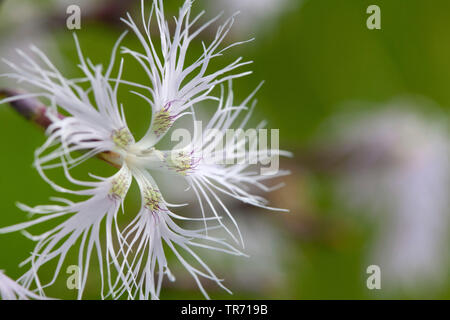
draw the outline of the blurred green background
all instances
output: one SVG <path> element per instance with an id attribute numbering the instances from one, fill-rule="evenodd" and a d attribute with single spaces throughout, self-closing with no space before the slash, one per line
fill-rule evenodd
<path id="1" fill-rule="evenodd" d="M 373 209 L 371 204 L 389 202 L 377 193 L 371 194 L 372 199 L 357 206 L 349 205 L 340 192 L 348 176 L 358 179 L 361 166 L 368 172 L 377 172 L 386 164 L 358 164 L 358 152 L 367 153 L 366 145 L 349 155 L 341 149 L 351 143 L 342 132 L 384 111 L 398 99 L 406 99 L 401 110 L 406 118 L 412 113 L 425 128 L 425 140 L 414 149 L 415 141 L 400 142 L 401 146 L 411 143 L 413 151 L 420 153 L 433 143 L 431 131 L 442 126 L 443 147 L 447 146 L 450 105 L 450 1 L 392 0 L 380 1 L 350 0 L 266 1 L 261 15 L 249 15 L 244 10 L 239 17 L 246 25 L 236 27 L 227 42 L 256 37 L 253 42 L 233 49 L 212 64 L 212 69 L 240 56 L 255 62 L 249 67 L 255 73 L 234 83 L 237 100 L 244 99 L 262 79 L 266 82 L 257 95 L 258 103 L 255 121 L 267 118 L 270 128 L 280 128 L 280 147 L 294 152 L 295 158 L 281 161 L 281 167 L 292 170 L 292 175 L 285 179 L 287 186 L 268 197 L 275 205 L 292 209 L 289 214 L 272 213 L 236 205 L 234 212 L 249 230 L 245 240 L 255 253 L 246 261 L 234 258 L 225 262 L 213 256 L 211 265 L 235 294 L 230 295 L 213 286 L 207 289 L 214 299 L 311 299 L 450 298 L 450 280 L 448 258 L 449 208 L 437 209 L 431 215 L 446 227 L 440 234 L 440 248 L 427 248 L 438 242 L 425 237 L 438 236 L 436 232 L 417 231 L 418 242 L 425 245 L 423 254 L 414 251 L 415 242 L 407 240 L 401 250 L 410 250 L 417 260 L 426 259 L 420 271 L 408 273 L 409 262 L 405 259 L 402 281 L 395 274 L 389 278 L 391 262 L 372 258 L 379 239 L 390 238 L 388 232 L 403 232 L 398 228 L 390 231 L 389 217 L 396 216 L 396 209 Z M 66 77 L 80 77 L 72 34 L 65 26 L 65 10 L 68 4 L 78 4 L 83 12 L 82 29 L 77 31 L 84 53 L 95 63 L 107 63 L 112 46 L 125 26 L 117 20 L 127 10 L 138 14 L 138 2 L 98 1 L 50 1 L 4 0 L 0 5 L 0 55 L 14 58 L 13 49 L 33 43 L 45 50 Z M 32 167 L 33 151 L 46 140 L 41 131 L 27 122 L 5 104 L 0 109 L 0 169 L 0 227 L 24 221 L 26 217 L 14 204 L 19 201 L 31 205 L 48 203 L 48 197 L 56 195 Z M 0 235 L 0 267 L 13 279 L 26 270 L 17 266 L 32 250 L 34 244 L 19 233 Z M 145 133 L 149 111 L 146 104 L 123 87 L 120 98 L 125 106 L 129 124 L 137 137 Z M 160 298 L 202 298 L 193 281 L 182 271 L 174 267 L 178 282 L 167 284 Z M 382 290 L 368 290 L 366 267 L 371 264 L 381 265 Z M 94 158 L 74 170 L 83 177 L 87 169 L 103 176 L 114 171 Z M 371 3 L 381 7 L 381 30 L 368 30 L 366 9 Z M 56 285 L 48 290 L 48 295 L 72 299 L 77 295 L 65 287 L 66 274 L 62 273 Z M 147 79 L 131 59 L 126 59 L 125 79 L 143 83 Z M 218 0 L 196 0 L 194 12 L 208 7 L 207 17 L 211 17 L 222 9 Z M 98 283 L 94 262 L 84 298 L 98 299 Z M 445 195 L 429 202 L 448 202 L 448 181 L 444 179 L 438 190 Z M 395 121 L 385 133 L 388 141 L 398 141 Z M 167 13 L 174 15 L 181 1 L 165 1 Z M 438 176 L 447 176 L 448 154 L 443 150 L 442 171 Z M 129 47 L 141 48 L 130 33 L 123 43 Z M 201 44 L 198 40 L 192 48 L 192 59 L 201 52 Z M 132 199 L 127 202 L 130 213 L 137 210 L 139 204 Z M 415 215 L 427 220 L 430 213 L 426 207 Z M 13 83 L 0 78 L 0 87 L 15 87 Z M 439 260 L 432 261 L 427 252 L 438 251 Z M 391 175 L 394 180 L 402 165 L 396 164 Z M 199 38 L 208 41 L 212 35 L 208 30 Z M 415 221 L 406 215 L 404 228 Z M 270 16 L 269 6 L 280 7 Z M 390 149 L 380 155 L 390 157 Z M 0 72 L 6 72 L 6 66 L 1 65 Z M 130 198 L 138 198 L 134 189 Z M 432 285 L 429 277 L 438 279 Z M 427 191 L 425 197 L 436 195 Z M 362 198 L 357 193 L 349 197 Z"/>

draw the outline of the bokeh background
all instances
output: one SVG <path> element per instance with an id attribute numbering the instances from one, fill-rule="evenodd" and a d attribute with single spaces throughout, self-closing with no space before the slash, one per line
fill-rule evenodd
<path id="1" fill-rule="evenodd" d="M 374 299 L 450 298 L 449 248 L 450 206 L 449 124 L 450 106 L 450 2 L 446 0 L 425 1 L 419 0 L 344 0 L 196 0 L 194 12 L 207 8 L 207 16 L 211 17 L 223 10 L 228 14 L 241 9 L 241 14 L 227 41 L 231 42 L 256 37 L 254 42 L 231 49 L 225 57 L 213 62 L 214 69 L 240 56 L 255 62 L 249 67 L 255 73 L 234 83 L 237 99 L 244 99 L 262 79 L 266 82 L 259 92 L 255 122 L 267 118 L 270 128 L 279 128 L 281 148 L 294 152 L 295 158 L 281 160 L 281 166 L 293 172 L 284 179 L 285 187 L 267 196 L 273 205 L 290 209 L 290 213 L 274 213 L 233 203 L 229 204 L 241 225 L 250 259 L 212 255 L 205 258 L 233 292 L 232 297 L 214 286 L 206 286 L 213 299 Z M 72 35 L 65 25 L 67 5 L 78 4 L 82 12 L 82 29 L 77 31 L 85 54 L 95 63 L 107 63 L 112 45 L 125 27 L 118 19 L 127 11 L 138 13 L 139 1 L 25 0 L 2 0 L 0 4 L 0 56 L 16 60 L 15 48 L 26 48 L 32 43 L 44 50 L 67 77 L 80 77 Z M 24 221 L 28 217 L 15 206 L 17 201 L 32 205 L 48 203 L 48 197 L 56 195 L 32 167 L 33 151 L 46 140 L 41 130 L 27 122 L 6 105 L 0 105 L 0 227 Z M 11 278 L 17 278 L 26 270 L 17 266 L 32 250 L 34 244 L 20 233 L 0 235 L 0 266 Z M 129 124 L 136 136 L 143 136 L 148 122 L 149 109 L 144 102 L 123 88 L 120 97 L 125 106 Z M 174 261 L 172 267 L 178 281 L 166 284 L 161 299 L 202 298 L 193 281 Z M 87 171 L 106 176 L 114 171 L 96 158 L 73 170 L 81 178 Z M 55 285 L 48 290 L 47 295 L 72 300 L 77 294 L 66 287 L 67 275 L 63 272 Z M 374 264 L 381 267 L 381 290 L 369 290 L 366 285 L 367 267 Z M 366 7 L 376 3 L 381 9 L 381 30 L 368 30 Z M 99 281 L 94 262 L 84 298 L 97 299 Z M 146 78 L 132 60 L 127 58 L 124 78 L 145 82 Z M 135 185 L 126 204 L 129 212 L 138 210 L 137 191 Z M 165 0 L 167 14 L 175 15 L 182 1 Z M 131 33 L 124 41 L 126 46 L 141 48 Z M 198 40 L 192 48 L 192 59 L 202 50 Z M 209 29 L 199 37 L 205 41 L 211 40 L 213 29 Z M 15 88 L 13 83 L 0 78 L 0 87 Z M 0 73 L 7 72 L 6 66 L 1 64 Z M 67 265 L 76 260 L 69 256 Z M 169 190 L 174 187 L 167 183 L 164 187 Z"/>

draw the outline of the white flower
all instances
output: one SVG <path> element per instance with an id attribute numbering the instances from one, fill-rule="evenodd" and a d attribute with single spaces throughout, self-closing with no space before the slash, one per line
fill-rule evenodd
<path id="1" fill-rule="evenodd" d="M 38 236 L 27 235 L 37 243 L 31 256 L 23 262 L 31 265 L 29 270 L 18 280 L 29 288 L 34 280 L 42 295 L 44 288 L 53 284 L 58 276 L 66 256 L 70 249 L 81 238 L 78 264 L 80 277 L 79 284 L 78 298 L 81 298 L 86 282 L 92 250 L 96 252 L 102 276 L 102 298 L 104 295 L 103 291 L 104 269 L 106 269 L 109 282 L 111 278 L 110 264 L 114 264 L 118 272 L 121 273 L 121 266 L 118 260 L 118 255 L 115 250 L 113 241 L 117 240 L 121 252 L 124 250 L 122 236 L 117 224 L 117 214 L 131 183 L 131 174 L 125 164 L 114 176 L 97 182 L 84 182 L 76 180 L 65 169 L 67 178 L 73 183 L 90 188 L 85 190 L 71 192 L 79 195 L 90 196 L 88 200 L 77 203 L 64 199 L 55 198 L 64 204 L 62 205 L 46 205 L 33 208 L 19 204 L 21 209 L 30 213 L 43 216 L 32 221 L 1 229 L 1 233 L 23 230 L 35 225 L 63 217 L 68 219 L 48 231 Z M 36 273 L 41 267 L 53 259 L 59 260 L 53 278 L 48 284 L 42 285 Z M 102 244 L 100 240 L 100 231 L 104 223 L 106 232 L 105 247 L 106 254 L 102 253 Z"/>
<path id="2" fill-rule="evenodd" d="M 249 109 L 248 105 L 259 87 L 238 106 L 233 105 L 233 90 L 230 82 L 227 99 L 222 95 L 219 101 L 218 109 L 204 128 L 194 127 L 193 141 L 184 148 L 172 150 L 162 151 L 163 156 L 166 161 L 166 169 L 184 177 L 189 186 L 194 192 L 199 202 L 203 217 L 206 217 L 206 208 L 209 208 L 215 217 L 219 218 L 221 210 L 231 219 L 239 234 L 241 244 L 244 244 L 236 221 L 219 196 L 221 194 L 254 206 L 277 211 L 289 211 L 285 209 L 274 208 L 267 205 L 267 200 L 260 196 L 251 193 L 250 188 L 265 192 L 269 192 L 284 185 L 280 184 L 269 188 L 264 181 L 289 174 L 288 171 L 280 170 L 270 175 L 265 175 L 254 164 L 270 161 L 273 157 L 284 156 L 291 157 L 292 153 L 274 148 L 270 149 L 265 146 L 261 149 L 254 148 L 252 144 L 257 144 L 256 132 L 249 138 L 254 140 L 247 142 L 244 130 L 255 106 L 256 102 Z M 218 219 L 220 223 L 236 242 L 239 242 L 232 232 Z M 226 139 L 228 131 L 232 133 L 231 143 Z M 243 111 L 247 112 L 243 120 L 238 120 Z M 262 122 L 256 129 L 262 129 L 266 123 Z"/>
<path id="3" fill-rule="evenodd" d="M 28 290 L 4 274 L 5 273 L 0 269 L 0 296 L 1 300 L 17 300 L 42 299 L 46 299 Z"/>
<path id="4" fill-rule="evenodd" d="M 271 209 L 263 198 L 249 192 L 248 187 L 255 187 L 267 192 L 272 189 L 262 184 L 266 180 L 286 173 L 281 171 L 276 175 L 268 176 L 249 170 L 250 165 L 240 162 L 230 165 L 216 162 L 209 145 L 212 136 L 193 133 L 196 138 L 187 149 L 189 153 L 178 150 L 160 151 L 154 146 L 188 108 L 195 121 L 194 106 L 205 99 L 219 100 L 219 108 L 207 126 L 223 132 L 234 125 L 241 111 L 246 109 L 256 90 L 238 107 L 233 106 L 233 93 L 230 85 L 228 98 L 208 96 L 216 84 L 245 74 L 220 76 L 245 64 L 238 61 L 212 74 L 205 74 L 209 61 L 224 51 L 215 51 L 232 25 L 233 17 L 220 27 L 215 40 L 204 50 L 204 54 L 191 66 L 185 68 L 184 61 L 189 44 L 212 20 L 192 34 L 188 31 L 201 15 L 189 22 L 191 1 L 186 1 L 180 11 L 175 33 L 171 36 L 163 14 L 162 1 L 155 1 L 152 10 L 156 12 L 161 40 L 163 60 L 158 58 L 150 36 L 150 23 L 145 21 L 142 1 L 142 13 L 146 38 L 138 31 L 138 27 L 129 16 L 126 22 L 140 38 L 146 51 L 145 56 L 129 49 L 124 50 L 138 60 L 149 75 L 152 87 L 122 80 L 123 58 L 116 79 L 112 75 L 117 49 L 124 34 L 120 37 L 113 49 L 109 65 L 106 70 L 84 58 L 78 40 L 74 37 L 84 78 L 72 80 L 65 79 L 44 54 L 35 47 L 30 48 L 41 59 L 39 63 L 25 53 L 18 51 L 25 61 L 22 65 L 7 62 L 14 71 L 6 76 L 33 86 L 34 92 L 5 99 L 4 102 L 33 97 L 46 98 L 51 107 L 46 112 L 52 123 L 47 127 L 48 140 L 36 153 L 35 165 L 40 174 L 56 191 L 86 197 L 79 203 L 55 197 L 59 204 L 31 207 L 18 205 L 24 210 L 39 217 L 29 222 L 1 229 L 0 233 L 23 230 L 26 236 L 38 242 L 31 256 L 25 262 L 30 268 L 18 281 L 28 288 L 35 286 L 43 295 L 43 289 L 55 282 L 71 248 L 80 240 L 78 265 L 80 269 L 78 298 L 82 298 L 88 275 L 91 256 L 95 253 L 100 267 L 102 286 L 101 290 L 102 298 L 109 297 L 118 298 L 125 294 L 130 298 L 155 299 L 159 296 L 164 275 L 174 279 L 169 270 L 163 247 L 172 250 L 176 257 L 192 276 L 204 295 L 209 298 L 199 279 L 208 278 L 227 290 L 219 279 L 192 249 L 196 247 L 238 255 L 243 254 L 222 240 L 208 235 L 207 230 L 223 227 L 237 240 L 222 221 L 214 202 L 230 217 L 237 228 L 237 223 L 218 195 L 222 193 L 249 204 Z M 175 215 L 168 207 L 177 207 L 165 201 L 151 173 L 156 170 L 182 175 L 196 194 L 201 206 L 202 216 L 195 219 Z M 126 123 L 122 105 L 117 101 L 118 87 L 122 83 L 148 89 L 152 98 L 141 95 L 151 104 L 153 116 L 148 132 L 141 141 L 136 142 Z M 69 169 L 94 156 L 99 156 L 120 170 L 114 176 L 103 178 L 93 176 L 97 181 L 80 181 L 71 176 Z M 142 197 L 141 209 L 131 223 L 122 231 L 117 223 L 117 215 L 134 177 L 137 181 Z M 62 167 L 68 181 L 83 189 L 74 191 L 57 184 L 47 177 L 46 169 Z M 225 149 L 230 159 L 240 159 L 245 148 L 245 138 L 240 137 Z M 24 230 L 36 225 L 63 218 L 64 222 L 35 237 Z M 47 283 L 40 283 L 39 270 L 51 260 L 57 260 L 53 278 Z M 274 150 L 249 151 L 250 160 L 257 159 L 269 160 L 273 156 L 290 154 Z M 179 227 L 173 220 L 201 220 L 205 227 L 199 230 L 189 230 Z M 237 127 L 243 128 L 250 117 L 250 111 Z M 204 202 L 208 203 L 213 215 L 208 218 Z M 182 251 L 188 254 L 195 267 L 182 256 Z M 99 232 L 103 228 L 107 231 L 104 240 Z M 79 82 L 87 84 L 89 88 L 84 90 Z M 219 223 L 208 227 L 209 221 Z M 74 158 L 74 152 L 84 152 Z"/>
<path id="5" fill-rule="evenodd" d="M 147 171 L 136 169 L 134 175 L 141 191 L 141 210 L 127 228 L 125 237 L 129 240 L 129 251 L 133 251 L 130 267 L 131 271 L 130 280 L 123 285 L 122 292 L 117 293 L 117 296 L 121 296 L 123 292 L 131 287 L 131 298 L 146 299 L 150 298 L 155 299 L 159 297 L 161 286 L 164 275 L 168 276 L 169 280 L 175 281 L 175 277 L 170 272 L 164 251 L 163 244 L 168 248 L 173 251 L 176 257 L 192 276 L 205 297 L 209 298 L 201 282 L 200 277 L 212 280 L 225 290 L 230 291 L 221 284 L 221 280 L 217 277 L 200 257 L 193 251 L 191 247 L 205 248 L 228 253 L 234 255 L 244 255 L 223 240 L 214 238 L 203 234 L 203 230 L 186 230 L 174 223 L 173 219 L 184 220 L 200 220 L 198 219 L 190 219 L 176 215 L 170 211 L 169 206 L 173 206 L 165 201 L 154 180 Z M 182 252 L 187 252 L 200 267 L 195 267 L 184 258 Z M 205 220 L 218 220 L 214 218 Z M 126 256 L 130 256 L 128 251 Z"/>
<path id="6" fill-rule="evenodd" d="M 85 76 L 84 82 L 88 82 L 90 89 L 84 90 L 74 81 L 65 79 L 45 55 L 37 47 L 31 46 L 31 51 L 35 53 L 44 65 L 44 68 L 22 51 L 18 50 L 18 54 L 23 57 L 24 62 L 21 66 L 4 60 L 15 72 L 3 75 L 16 80 L 20 83 L 28 83 L 38 90 L 32 94 L 24 94 L 5 99 L 4 102 L 23 99 L 29 97 L 41 97 L 47 99 L 53 109 L 47 111 L 47 116 L 53 121 L 46 131 L 49 136 L 47 141 L 36 153 L 36 166 L 42 175 L 42 169 L 50 168 L 61 165 L 61 162 L 51 163 L 63 156 L 69 165 L 75 165 L 101 152 L 113 151 L 119 154 L 123 154 L 127 146 L 135 141 L 127 128 L 122 108 L 117 101 L 118 81 L 114 86 L 110 86 L 110 78 L 117 48 L 124 35 L 122 35 L 117 42 L 112 54 L 111 61 L 105 74 L 102 75 L 102 65 L 94 66 L 84 59 L 76 36 L 74 36 L 80 60 L 80 68 Z M 90 151 L 77 158 L 72 158 L 71 154 L 75 151 L 86 151 Z M 68 113 L 70 117 L 61 118 L 58 114 L 58 110 Z M 120 64 L 119 79 L 123 68 L 123 59 Z M 53 146 L 58 146 L 54 151 Z M 44 153 L 49 150 L 48 154 Z"/>
<path id="7" fill-rule="evenodd" d="M 222 55 L 226 50 L 244 42 L 238 42 L 219 50 L 220 45 L 228 33 L 234 22 L 234 15 L 219 27 L 213 41 L 207 46 L 203 44 L 204 53 L 192 64 L 185 67 L 186 59 L 190 43 L 203 31 L 221 16 L 217 16 L 193 31 L 190 31 L 204 13 L 204 11 L 190 21 L 192 0 L 186 0 L 180 9 L 178 18 L 175 18 L 175 26 L 173 34 L 171 34 L 168 21 L 164 17 L 163 0 L 154 0 L 150 15 L 147 19 L 143 0 L 141 4 L 142 12 L 141 20 L 144 34 L 128 13 L 128 20 L 122 19 L 134 32 L 144 48 L 143 54 L 125 47 L 124 52 L 132 55 L 142 66 L 149 78 L 152 87 L 146 87 L 151 94 L 151 98 L 140 94 L 152 107 L 152 122 L 147 133 L 138 143 L 139 147 L 146 148 L 152 147 L 170 128 L 176 119 L 180 118 L 188 108 L 205 100 L 215 98 L 209 94 L 216 85 L 225 81 L 250 74 L 252 72 L 246 72 L 224 76 L 228 73 L 252 62 L 241 62 L 242 58 L 236 60 L 222 69 L 210 74 L 206 74 L 210 61 L 214 58 Z M 156 17 L 161 48 L 160 52 L 155 47 L 150 28 L 153 12 Z"/>

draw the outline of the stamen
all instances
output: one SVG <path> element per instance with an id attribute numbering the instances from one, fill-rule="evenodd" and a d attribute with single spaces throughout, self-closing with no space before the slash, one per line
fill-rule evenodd
<path id="1" fill-rule="evenodd" d="M 184 176 L 186 176 L 195 167 L 196 163 L 193 158 L 191 153 L 188 153 L 184 151 L 175 151 L 166 155 L 165 160 L 166 164 L 168 168 L 174 170 L 178 173 Z"/>
<path id="2" fill-rule="evenodd" d="M 171 106 L 172 102 L 168 102 L 165 107 L 155 114 L 153 124 L 153 131 L 154 133 L 158 138 L 167 132 L 171 127 L 175 120 L 176 116 L 172 116 L 169 111 L 169 110 Z"/>
<path id="3" fill-rule="evenodd" d="M 144 205 L 145 207 L 153 213 L 155 213 L 162 210 L 160 206 L 162 202 L 162 197 L 160 192 L 156 189 L 149 187 L 148 187 L 143 191 Z"/>
<path id="4" fill-rule="evenodd" d="M 121 172 L 112 180 L 109 195 L 117 199 L 124 199 L 125 196 L 130 186 L 131 182 L 131 176 L 128 170 L 124 170 Z"/>
<path id="5" fill-rule="evenodd" d="M 112 134 L 112 138 L 117 147 L 124 148 L 125 148 L 134 142 L 134 138 L 133 137 L 127 128 L 123 128 L 118 130 L 114 130 Z"/>

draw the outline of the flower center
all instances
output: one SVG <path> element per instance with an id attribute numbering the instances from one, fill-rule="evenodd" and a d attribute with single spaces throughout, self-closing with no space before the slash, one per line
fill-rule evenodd
<path id="1" fill-rule="evenodd" d="M 160 192 L 156 189 L 149 187 L 143 191 L 143 196 L 144 206 L 153 213 L 154 213 L 161 210 L 160 204 L 162 203 L 162 197 Z"/>
<path id="2" fill-rule="evenodd" d="M 153 123 L 153 131 L 154 133 L 158 138 L 164 134 L 168 131 L 172 125 L 174 121 L 174 117 L 170 115 L 168 108 L 165 108 L 156 113 L 155 116 Z"/>
<path id="3" fill-rule="evenodd" d="M 115 198 L 119 199 L 123 199 L 125 196 L 130 186 L 131 182 L 131 176 L 128 170 L 122 170 L 124 171 L 118 173 L 116 177 L 115 176 L 111 182 L 111 188 L 109 192 L 109 195 Z"/>
<path id="4" fill-rule="evenodd" d="M 191 154 L 184 151 L 175 151 L 168 153 L 165 158 L 166 166 L 167 164 L 168 168 L 173 170 L 180 174 L 186 176 L 189 172 L 189 171 L 193 169 L 195 165 L 195 163 Z"/>
<path id="5" fill-rule="evenodd" d="M 112 139 L 116 146 L 120 148 L 125 148 L 134 142 L 134 138 L 133 137 L 127 128 L 123 128 L 118 130 L 114 130 L 112 134 Z"/>

